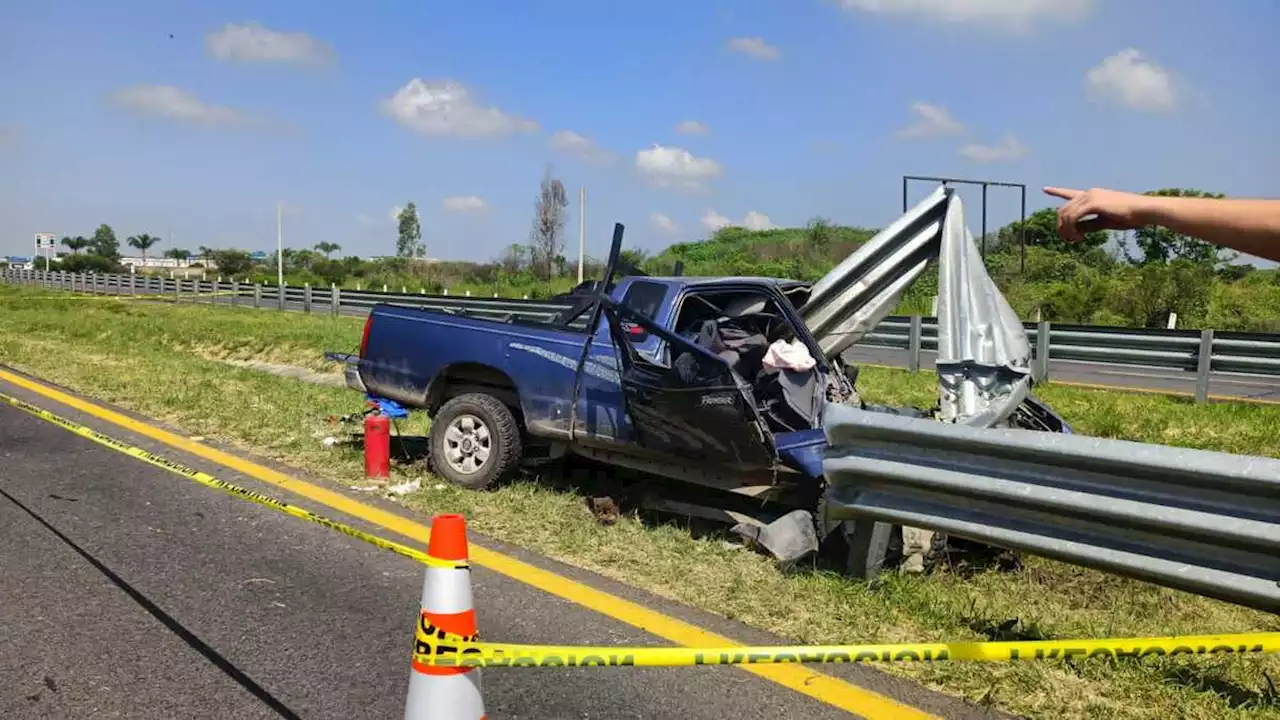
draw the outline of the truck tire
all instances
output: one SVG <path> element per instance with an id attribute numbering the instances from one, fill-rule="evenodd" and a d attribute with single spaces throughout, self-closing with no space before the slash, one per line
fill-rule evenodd
<path id="1" fill-rule="evenodd" d="M 468 393 L 453 398 L 444 404 L 434 416 L 430 436 L 430 464 L 435 472 L 453 484 L 476 490 L 487 487 L 506 476 L 518 466 L 522 451 L 519 426 L 510 409 L 500 400 L 484 393 Z"/>

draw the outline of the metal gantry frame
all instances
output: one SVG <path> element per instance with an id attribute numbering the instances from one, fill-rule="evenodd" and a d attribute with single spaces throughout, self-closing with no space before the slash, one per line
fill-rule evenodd
<path id="1" fill-rule="evenodd" d="M 913 175 L 904 175 L 902 188 L 903 210 L 904 215 L 908 209 L 908 190 L 910 181 L 936 182 L 946 186 L 952 184 L 976 185 L 982 187 L 981 216 L 981 252 L 984 262 L 986 255 L 987 217 L 987 190 L 990 186 L 1019 188 L 1021 197 L 1019 232 L 1020 258 L 1020 272 L 1025 274 L 1025 258 L 1026 185 L 1021 183 L 1013 183 L 1000 181 Z"/>

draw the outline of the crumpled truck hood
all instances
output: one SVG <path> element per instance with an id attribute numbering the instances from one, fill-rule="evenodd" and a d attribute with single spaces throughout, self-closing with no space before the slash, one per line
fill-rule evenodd
<path id="1" fill-rule="evenodd" d="M 799 311 L 827 357 L 839 355 L 877 325 L 895 308 L 906 288 L 924 272 L 930 260 L 937 260 L 939 275 L 937 364 L 941 420 L 971 425 L 990 426 L 1004 421 L 1027 395 L 1030 382 L 1031 346 L 1022 324 L 987 272 L 976 244 L 966 224 L 961 198 L 949 188 L 942 187 L 873 237 L 814 285 L 808 301 Z"/>

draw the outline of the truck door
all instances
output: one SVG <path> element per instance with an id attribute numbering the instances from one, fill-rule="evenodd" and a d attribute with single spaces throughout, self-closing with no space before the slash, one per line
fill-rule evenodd
<path id="1" fill-rule="evenodd" d="M 772 435 L 765 428 L 749 388 L 724 360 L 704 349 L 673 334 L 624 306 L 608 303 L 603 310 L 621 362 L 620 378 L 625 407 L 640 446 L 647 450 L 683 457 L 695 462 L 764 467 L 771 465 L 776 457 Z M 636 334 L 638 327 L 665 340 L 664 355 L 671 361 L 665 365 L 652 361 L 637 351 L 628 338 Z"/>

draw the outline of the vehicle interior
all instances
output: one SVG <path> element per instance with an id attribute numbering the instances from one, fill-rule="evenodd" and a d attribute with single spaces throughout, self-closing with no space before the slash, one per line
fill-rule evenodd
<path id="1" fill-rule="evenodd" d="M 758 409 L 772 432 L 787 432 L 814 427 L 820 415 L 823 399 L 823 384 L 817 360 L 798 338 L 795 328 L 775 299 L 759 289 L 700 290 L 688 293 L 680 302 L 673 328 L 676 335 L 717 355 L 750 386 Z M 690 359 L 680 357 L 691 353 L 677 349 L 672 359 L 670 350 L 663 352 L 678 375 Z"/>

